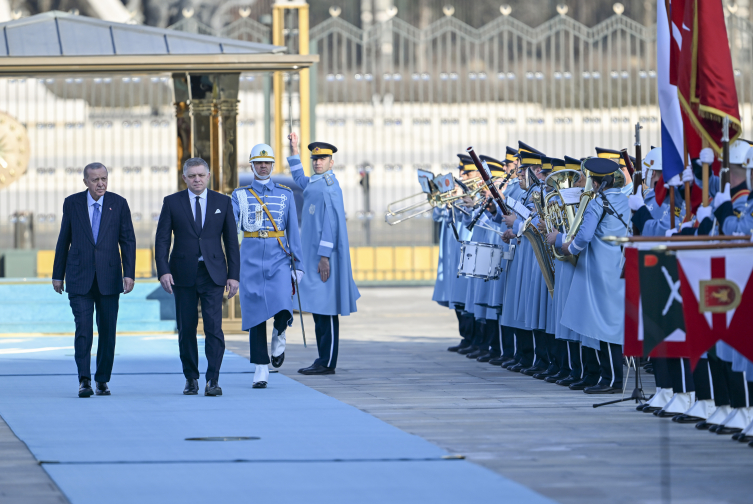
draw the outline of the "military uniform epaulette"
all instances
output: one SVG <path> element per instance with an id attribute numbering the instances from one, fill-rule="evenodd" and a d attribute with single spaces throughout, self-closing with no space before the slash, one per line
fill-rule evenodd
<path id="1" fill-rule="evenodd" d="M 328 186 L 330 186 L 334 184 L 334 181 L 332 175 L 329 173 L 325 173 L 324 176 L 325 181 Z"/>
<path id="2" fill-rule="evenodd" d="M 279 183 L 275 183 L 276 186 L 280 188 L 286 189 L 292 192 L 294 191 L 289 187 Z"/>

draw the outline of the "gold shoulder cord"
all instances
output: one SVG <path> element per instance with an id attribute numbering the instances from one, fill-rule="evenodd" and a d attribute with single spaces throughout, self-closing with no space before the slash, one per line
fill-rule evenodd
<path id="1" fill-rule="evenodd" d="M 280 232 L 273 217 L 272 216 L 265 203 L 263 203 L 259 196 L 249 187 L 248 190 L 256 199 L 262 207 L 269 219 L 273 226 L 275 231 Z M 276 239 L 283 250 L 287 255 L 289 255 L 282 242 L 278 236 Z"/>

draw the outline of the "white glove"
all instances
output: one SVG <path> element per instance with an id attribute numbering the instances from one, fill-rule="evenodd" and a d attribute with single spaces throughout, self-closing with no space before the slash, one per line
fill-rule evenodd
<path id="1" fill-rule="evenodd" d="M 682 180 L 683 184 L 687 182 L 692 184 L 694 181 L 694 175 L 692 170 L 689 165 L 688 167 L 687 167 L 683 170 L 682 175 Z"/>
<path id="2" fill-rule="evenodd" d="M 713 205 L 706 206 L 708 207 L 701 206 L 697 209 L 696 214 L 696 218 L 698 222 L 702 222 L 706 218 L 710 218 L 713 212 Z"/>
<path id="3" fill-rule="evenodd" d="M 714 209 L 719 208 L 723 203 L 731 201 L 730 189 L 730 185 L 728 182 L 725 186 L 724 191 L 719 192 L 715 195 L 713 203 Z"/>
<path id="4" fill-rule="evenodd" d="M 674 228 L 670 228 L 665 232 L 665 236 L 668 237 L 670 237 L 678 232 L 678 230 Z"/>
<path id="5" fill-rule="evenodd" d="M 712 148 L 707 147 L 702 149 L 699 156 L 701 163 L 710 164 L 714 163 L 714 152 Z"/>
<path id="6" fill-rule="evenodd" d="M 304 275 L 304 272 L 300 270 L 291 270 L 291 279 L 295 280 L 296 281 L 299 285 Z"/>
<path id="7" fill-rule="evenodd" d="M 682 184 L 682 182 L 680 178 L 680 175 L 674 175 L 670 180 L 666 182 L 666 185 L 675 187 L 683 185 Z"/>
<path id="8" fill-rule="evenodd" d="M 693 221 L 688 221 L 681 224 L 680 230 L 690 227 L 691 227 L 695 224 L 694 223 Z"/>
<path id="9" fill-rule="evenodd" d="M 629 196 L 628 201 L 630 210 L 634 212 L 638 211 L 645 203 L 640 190 L 635 194 Z"/>

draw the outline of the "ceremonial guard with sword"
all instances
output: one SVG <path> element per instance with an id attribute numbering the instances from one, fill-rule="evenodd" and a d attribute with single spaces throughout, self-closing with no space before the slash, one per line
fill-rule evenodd
<path id="1" fill-rule="evenodd" d="M 243 330 L 249 330 L 250 360 L 256 367 L 253 382 L 253 388 L 267 388 L 270 361 L 275 368 L 283 364 L 286 343 L 285 330 L 293 323 L 293 304 L 291 292 L 303 277 L 303 269 L 297 214 L 293 192 L 290 188 L 272 181 L 270 177 L 275 161 L 272 148 L 264 143 L 253 147 L 249 159 L 254 175 L 253 184 L 234 190 L 232 197 L 233 209 L 239 232 L 244 234 L 241 245 L 240 294 Z M 271 361 L 267 346 L 266 320 L 274 318 L 271 346 Z"/>
<path id="2" fill-rule="evenodd" d="M 339 315 L 347 316 L 356 311 L 356 301 L 361 296 L 353 280 L 342 190 L 332 170 L 334 163 L 332 157 L 338 150 L 335 146 L 321 141 L 309 144 L 314 175 L 306 177 L 300 159 L 297 134 L 291 133 L 289 137 L 292 155 L 288 160 L 292 175 L 297 185 L 303 189 L 302 240 L 304 253 L 301 257 L 304 265 L 311 274 L 305 277 L 301 283 L 301 301 L 303 310 L 312 313 L 314 319 L 318 353 L 318 357 L 311 366 L 300 369 L 299 373 L 307 375 L 323 375 L 335 373 L 339 349 Z"/>

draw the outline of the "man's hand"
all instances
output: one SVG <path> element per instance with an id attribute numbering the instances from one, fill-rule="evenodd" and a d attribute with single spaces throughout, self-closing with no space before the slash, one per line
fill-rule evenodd
<path id="1" fill-rule="evenodd" d="M 61 280 L 52 280 L 52 284 L 54 289 L 58 294 L 62 294 L 63 292 L 63 286 L 64 282 Z"/>
<path id="2" fill-rule="evenodd" d="M 174 284 L 173 278 L 171 274 L 165 274 L 160 277 L 160 282 L 161 284 L 163 289 L 169 294 L 173 294 L 172 284 L 173 286 Z"/>
<path id="3" fill-rule="evenodd" d="M 504 233 L 503 232 L 502 239 L 505 243 L 509 243 L 512 239 L 516 238 L 516 236 L 513 232 L 513 231 L 508 229 Z"/>
<path id="4" fill-rule="evenodd" d="M 628 196 L 628 203 L 630 210 L 634 212 L 638 211 L 641 207 L 645 205 L 644 199 L 642 195 L 640 190 L 635 194 L 631 194 L 633 195 Z"/>
<path id="5" fill-rule="evenodd" d="M 730 183 L 726 183 L 723 191 L 717 192 L 715 196 L 713 201 L 713 205 L 714 209 L 719 208 L 723 203 L 731 201 L 731 194 Z"/>
<path id="6" fill-rule="evenodd" d="M 497 211 L 497 206 L 495 202 L 493 201 L 492 201 L 486 206 L 486 210 L 490 212 L 491 215 L 495 215 Z"/>
<path id="7" fill-rule="evenodd" d="M 705 207 L 700 205 L 696 212 L 696 218 L 698 222 L 702 222 L 705 218 L 709 218 L 712 216 L 713 210 L 712 204 Z"/>
<path id="8" fill-rule="evenodd" d="M 714 151 L 710 147 L 706 147 L 701 150 L 699 156 L 701 163 L 712 165 L 714 161 Z"/>
<path id="9" fill-rule="evenodd" d="M 512 226 L 516 219 L 516 214 L 512 213 L 508 214 L 510 215 L 505 215 L 503 216 L 503 220 L 508 227 L 512 227 Z"/>
<path id="10" fill-rule="evenodd" d="M 557 237 L 560 233 L 556 231 L 550 233 L 549 234 L 548 232 L 546 240 L 548 244 L 552 246 L 555 245 Z"/>
<path id="11" fill-rule="evenodd" d="M 226 282 L 226 286 L 225 290 L 228 294 L 228 299 L 230 299 L 236 295 L 239 289 L 239 282 L 236 280 L 232 279 L 228 279 Z"/>
<path id="12" fill-rule="evenodd" d="M 463 206 L 468 207 L 472 207 L 473 205 L 473 199 L 469 196 L 466 195 L 461 198 L 461 203 L 462 201 Z"/>
<path id="13" fill-rule="evenodd" d="M 288 141 L 289 139 L 292 155 L 297 155 L 301 152 L 299 152 L 298 143 L 298 137 L 296 133 L 295 132 L 291 132 L 288 136 Z"/>
<path id="14" fill-rule="evenodd" d="M 540 219 L 537 225 L 538 230 L 542 233 L 547 233 L 546 224 L 543 218 L 541 219 Z"/>
<path id="15" fill-rule="evenodd" d="M 572 242 L 572 239 L 571 241 L 564 243 L 563 244 L 561 248 L 562 251 L 564 256 L 570 255 L 570 252 L 569 247 Z"/>
<path id="16" fill-rule="evenodd" d="M 129 293 L 133 290 L 135 281 L 131 278 L 125 277 L 123 279 L 123 284 L 124 294 L 128 294 Z"/>
<path id="17" fill-rule="evenodd" d="M 321 277 L 322 282 L 326 282 L 330 275 L 330 267 L 329 258 L 322 256 L 320 259 L 317 270 Z"/>

